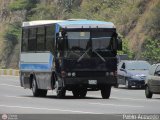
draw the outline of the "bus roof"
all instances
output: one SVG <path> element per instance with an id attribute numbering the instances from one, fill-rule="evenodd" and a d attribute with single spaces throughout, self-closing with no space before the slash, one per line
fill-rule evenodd
<path id="1" fill-rule="evenodd" d="M 92 20 L 74 20 L 76 21 L 72 20 L 74 21 L 65 21 L 58 23 L 57 24 L 61 26 L 63 28 L 115 28 L 114 24 L 111 22 L 100 21 Z"/>
<path id="2" fill-rule="evenodd" d="M 89 20 L 81 19 L 79 20 L 41 20 L 35 21 L 23 22 L 22 27 L 26 27 L 33 26 L 42 25 L 51 24 L 58 23 L 56 24 L 63 28 L 115 28 L 115 25 L 111 22 L 99 21 L 93 20 Z"/>
<path id="3" fill-rule="evenodd" d="M 58 23 L 63 21 L 65 20 L 39 20 L 35 21 L 31 21 L 25 22 L 22 23 L 22 27 L 26 27 L 33 26 L 42 25 L 51 24 Z"/>

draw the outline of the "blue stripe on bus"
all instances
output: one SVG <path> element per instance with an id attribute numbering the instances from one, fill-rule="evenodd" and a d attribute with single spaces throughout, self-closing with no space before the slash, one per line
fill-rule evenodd
<path id="1" fill-rule="evenodd" d="M 54 25 L 57 27 L 54 28 L 56 28 L 55 32 L 58 33 L 59 33 L 60 28 L 58 24 Z"/>
<path id="2" fill-rule="evenodd" d="M 38 64 L 30 63 L 24 63 L 20 64 L 20 69 L 23 70 L 39 70 L 37 71 L 46 70 L 51 70 L 52 66 L 53 56 L 54 55 L 50 54 L 49 62 L 44 64 L 45 63 L 36 63 Z"/>
<path id="3" fill-rule="evenodd" d="M 50 52 L 49 64 L 51 66 L 52 66 L 53 60 L 53 56 Z"/>
<path id="4" fill-rule="evenodd" d="M 51 70 L 51 68 L 51 67 L 53 67 L 48 64 L 21 64 L 20 67 L 21 70 Z"/>

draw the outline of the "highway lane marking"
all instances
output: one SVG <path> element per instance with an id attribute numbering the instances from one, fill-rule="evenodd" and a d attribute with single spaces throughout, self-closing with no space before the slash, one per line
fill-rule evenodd
<path id="1" fill-rule="evenodd" d="M 140 99 L 130 98 L 126 98 L 114 97 L 110 97 L 109 101 L 110 100 L 113 98 L 114 99 L 128 100 L 135 101 L 139 101 L 152 102 L 160 102 L 159 100 L 147 99 Z M 27 98 L 29 97 L 25 97 L 15 96 L 10 96 L 6 95 L 5 97 L 9 97 L 18 98 Z M 101 98 L 101 97 L 93 95 L 88 95 L 88 97 L 97 97 Z M 73 95 L 70 93 L 66 94 L 69 95 Z M 29 99 L 33 99 L 31 98 L 29 98 Z M 45 97 L 44 96 L 44 98 L 45 98 Z M 47 98 L 46 97 L 46 99 L 47 99 Z"/>
<path id="2" fill-rule="evenodd" d="M 147 99 L 146 97 L 146 99 L 142 99 L 132 98 L 128 98 L 114 97 L 110 97 L 111 100 L 112 98 L 115 99 L 130 100 L 132 101 L 136 100 L 134 101 L 141 101 L 154 102 L 160 102 L 160 100 L 151 99 Z M 87 95 L 87 97 L 91 97 L 102 98 L 101 96 L 97 95 Z"/>
<path id="3" fill-rule="evenodd" d="M 137 101 L 141 101 L 154 102 L 160 102 L 159 100 L 149 99 L 145 98 L 147 99 L 143 99 L 131 98 L 126 98 L 114 97 L 110 97 L 116 99 L 128 100 L 132 100 L 133 102 L 133 100 Z"/>
<path id="4" fill-rule="evenodd" d="M 90 103 L 88 104 L 100 105 L 105 106 L 109 106 L 122 107 L 136 107 L 137 109 L 137 107 L 141 108 L 145 106 L 139 106 L 127 105 L 120 105 L 112 104 L 108 104 L 96 103 Z"/>
<path id="5" fill-rule="evenodd" d="M 145 98 L 147 99 L 143 99 L 131 98 L 127 98 L 115 97 L 111 97 L 109 98 L 117 99 L 128 100 L 137 101 L 141 101 L 154 102 L 152 101 L 156 102 L 160 102 L 159 100 L 149 99 Z M 6 86 L 10 87 L 23 88 L 20 86 L 14 85 L 2 83 L 1 82 L 0 86 Z M 101 96 L 97 95 L 86 95 L 89 97 L 96 97 L 101 98 Z M 67 93 L 69 95 L 73 95 L 71 93 Z M 53 93 L 52 90 L 51 92 Z"/>
<path id="6" fill-rule="evenodd" d="M 29 97 L 26 97 L 14 96 L 5 95 L 4 97 L 15 98 L 20 98 L 23 99 L 21 98 L 25 99 L 23 98 L 27 99 L 25 98 L 29 99 L 33 99 Z"/>
<path id="7" fill-rule="evenodd" d="M 5 86 L 14 87 L 21 88 L 21 86 L 14 85 L 2 83 L 0 84 L 1 86 Z"/>
<path id="8" fill-rule="evenodd" d="M 0 77 L 9 77 L 13 78 L 11 77 L 18 78 L 21 76 L 17 76 L 7 75 L 0 75 Z"/>
<path id="9" fill-rule="evenodd" d="M 20 106 L 15 106 L 3 105 L 4 104 L 0 105 L 0 107 L 13 108 L 27 109 L 41 110 L 55 111 L 66 112 L 76 113 L 89 114 L 104 114 L 102 113 L 88 112 L 80 111 L 69 110 L 65 109 L 67 110 L 63 109 L 58 109 L 46 108 L 34 107 Z"/>

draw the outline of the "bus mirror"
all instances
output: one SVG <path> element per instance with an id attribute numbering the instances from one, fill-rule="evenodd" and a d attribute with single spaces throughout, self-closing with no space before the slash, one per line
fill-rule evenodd
<path id="1" fill-rule="evenodd" d="M 117 50 L 122 50 L 122 40 L 119 36 L 117 39 L 118 44 L 117 45 Z"/>

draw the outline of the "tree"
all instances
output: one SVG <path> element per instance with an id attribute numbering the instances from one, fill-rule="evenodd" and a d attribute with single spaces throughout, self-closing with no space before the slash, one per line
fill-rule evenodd
<path id="1" fill-rule="evenodd" d="M 152 63 L 156 62 L 160 62 L 160 40 L 158 39 L 146 39 L 143 45 L 144 52 L 143 50 L 142 55 L 145 59 L 146 59 L 150 61 Z"/>
<path id="2" fill-rule="evenodd" d="M 122 51 L 118 51 L 118 55 L 119 53 L 120 55 L 123 54 L 127 54 L 129 59 L 132 59 L 134 55 L 133 51 L 129 49 L 129 45 L 128 44 L 129 40 L 122 37 L 121 36 L 122 40 Z"/>

